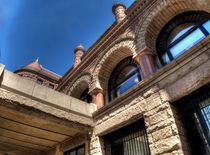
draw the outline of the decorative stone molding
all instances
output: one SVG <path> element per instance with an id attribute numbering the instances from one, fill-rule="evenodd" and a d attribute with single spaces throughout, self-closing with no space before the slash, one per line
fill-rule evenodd
<path id="1" fill-rule="evenodd" d="M 81 76 L 77 79 L 70 85 L 69 85 L 68 89 L 69 87 L 68 95 L 76 97 L 78 97 L 78 93 L 79 94 L 81 93 L 77 91 L 84 90 L 81 88 L 87 89 L 83 87 L 88 87 L 89 89 L 89 85 L 91 81 L 91 76 L 88 74 L 86 74 Z"/>
<path id="2" fill-rule="evenodd" d="M 140 18 L 138 24 L 137 24 L 135 33 L 137 38 L 136 39 L 136 44 L 138 48 L 139 49 L 143 49 L 146 47 L 150 47 L 154 52 L 156 48 L 156 40 L 161 30 L 167 22 L 169 22 L 172 18 L 181 13 L 188 11 L 205 11 L 210 13 L 210 1 L 204 0 L 199 1 L 197 0 L 160 0 L 158 1 L 157 1 L 146 11 L 144 13 Z"/>
<path id="3" fill-rule="evenodd" d="M 96 66 L 93 73 L 93 80 L 91 81 L 90 90 L 91 91 L 96 88 L 104 90 L 108 89 L 106 88 L 108 84 L 108 82 L 107 84 L 110 75 L 113 69 L 123 58 L 137 54 L 136 53 L 136 47 L 133 40 L 124 40 L 126 41 L 122 41 L 114 45 L 106 51 L 105 50 L 105 54 L 99 59 L 99 61 Z"/>

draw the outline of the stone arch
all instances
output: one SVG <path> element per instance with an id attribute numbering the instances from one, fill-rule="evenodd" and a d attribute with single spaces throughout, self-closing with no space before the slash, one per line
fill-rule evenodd
<path id="1" fill-rule="evenodd" d="M 99 61 L 96 66 L 94 71 L 93 80 L 91 85 L 92 89 L 97 88 L 104 90 L 106 92 L 108 85 L 108 81 L 111 73 L 114 68 L 120 61 L 129 56 L 132 56 L 136 54 L 136 48 L 134 42 L 134 40 L 124 40 L 114 45 L 110 48 L 105 53 L 99 60 Z"/>
<path id="2" fill-rule="evenodd" d="M 137 25 L 136 32 L 136 39 L 137 43 L 136 43 L 138 50 L 143 49 L 146 47 L 148 47 L 154 51 L 156 51 L 156 41 L 159 34 L 162 29 L 165 25 L 167 23 L 174 17 L 184 12 L 191 11 L 202 11 L 209 12 L 210 14 L 210 1 L 206 0 L 157 0 L 153 6 L 149 8 L 147 12 L 145 12 L 142 18 Z"/>
<path id="3" fill-rule="evenodd" d="M 91 81 L 91 75 L 88 73 L 81 75 L 80 77 L 75 80 L 71 86 L 68 94 L 71 96 L 75 97 L 76 98 L 80 98 L 80 97 L 84 90 L 89 89 L 89 85 Z"/>

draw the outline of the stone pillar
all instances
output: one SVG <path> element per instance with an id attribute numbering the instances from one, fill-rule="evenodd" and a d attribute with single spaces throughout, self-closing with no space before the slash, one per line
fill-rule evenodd
<path id="1" fill-rule="evenodd" d="M 61 149 L 61 145 L 59 144 L 55 146 L 57 147 L 56 148 L 55 155 L 63 155 L 63 151 Z"/>
<path id="2" fill-rule="evenodd" d="M 126 16 L 126 6 L 124 4 L 120 3 L 116 3 L 112 8 L 112 10 L 115 16 L 116 20 L 118 23 L 122 21 Z"/>
<path id="3" fill-rule="evenodd" d="M 103 139 L 99 137 L 94 134 L 94 130 L 93 132 L 90 139 L 90 155 L 105 155 L 104 144 L 104 143 Z"/>
<path id="4" fill-rule="evenodd" d="M 74 51 L 74 68 L 78 66 L 80 64 L 82 56 L 84 55 L 85 51 L 84 47 L 80 44 L 80 45 L 77 46 Z"/>
<path id="5" fill-rule="evenodd" d="M 98 88 L 95 88 L 95 89 L 90 92 L 90 93 L 92 97 L 92 102 L 96 104 L 98 109 L 99 109 L 103 107 L 105 102 L 104 91 Z"/>
<path id="6" fill-rule="evenodd" d="M 156 67 L 155 64 L 155 55 L 152 51 L 152 50 L 148 48 L 145 48 L 139 52 L 135 55 L 133 57 L 140 65 L 141 69 L 143 73 L 144 78 L 148 77 L 150 75 L 155 72 L 156 68 L 155 70 Z"/>

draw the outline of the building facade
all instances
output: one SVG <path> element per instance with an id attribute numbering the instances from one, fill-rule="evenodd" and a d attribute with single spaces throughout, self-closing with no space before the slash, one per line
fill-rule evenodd
<path id="1" fill-rule="evenodd" d="M 192 155 L 205 155 L 210 154 L 210 35 L 210 0 L 137 0 L 127 9 L 122 3 L 117 3 L 111 8 L 117 20 L 113 24 L 87 52 L 81 44 L 75 48 L 75 62 L 72 68 L 60 79 L 55 91 L 35 85 L 31 97 L 25 89 L 17 87 L 6 78 L 15 79 L 15 75 L 11 75 L 5 71 L 1 86 L 1 91 L 8 95 L 11 91 L 20 95 L 24 94 L 24 100 L 6 95 L 1 95 L 2 103 L 8 100 L 19 105 L 25 104 L 23 108 L 34 112 L 33 118 L 39 115 L 44 115 L 39 120 L 45 119 L 48 123 L 56 120 L 61 123 L 54 124 L 56 132 L 64 137 L 49 138 L 53 142 L 48 149 L 37 147 L 40 152 L 32 154 L 55 155 L 170 155 Z M 39 131 L 44 129 L 55 134 L 55 130 L 44 125 L 39 127 Z M 32 122 L 25 117 L 27 123 L 37 127 L 37 122 Z M 50 137 L 39 136 L 42 140 Z M 25 111 L 19 109 L 19 115 Z M 34 109 L 26 109 L 27 105 Z M 39 134 L 37 128 L 35 133 Z"/>

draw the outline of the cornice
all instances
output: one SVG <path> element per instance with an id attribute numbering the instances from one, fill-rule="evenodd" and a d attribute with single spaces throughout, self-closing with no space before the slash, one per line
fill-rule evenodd
<path id="1" fill-rule="evenodd" d="M 130 6 L 126 12 L 127 12 L 127 16 L 122 22 L 118 23 L 114 22 L 111 26 L 111 27 L 107 29 L 105 33 L 89 48 L 87 52 L 83 57 L 83 59 L 80 64 L 75 68 L 71 67 L 63 77 L 60 81 L 60 83 L 58 87 L 57 88 L 58 91 L 61 90 L 66 83 L 72 75 L 73 74 L 75 74 L 80 71 L 87 67 L 88 63 L 93 61 L 93 60 L 104 48 L 109 46 L 111 42 L 117 38 L 123 31 L 136 21 L 135 19 L 139 17 L 141 15 L 140 12 L 143 12 L 145 9 L 146 8 L 153 4 L 156 0 L 137 0 Z"/>

